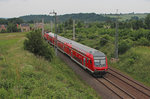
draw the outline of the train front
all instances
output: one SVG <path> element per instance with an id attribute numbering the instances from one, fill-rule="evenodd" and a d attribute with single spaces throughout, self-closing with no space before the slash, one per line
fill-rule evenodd
<path id="1" fill-rule="evenodd" d="M 105 54 L 99 51 L 97 51 L 93 54 L 94 62 L 94 67 L 95 69 L 94 74 L 99 75 L 104 75 L 107 71 L 108 69 L 107 58 Z"/>

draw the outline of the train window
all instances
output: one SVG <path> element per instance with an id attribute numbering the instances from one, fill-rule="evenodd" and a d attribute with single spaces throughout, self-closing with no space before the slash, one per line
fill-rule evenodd
<path id="1" fill-rule="evenodd" d="M 101 65 L 105 65 L 104 66 L 106 65 L 106 61 L 104 59 L 102 60 L 101 61 Z"/>
<path id="2" fill-rule="evenodd" d="M 101 67 L 106 65 L 106 63 L 105 59 L 102 59 L 98 60 L 94 60 L 94 63 L 96 67 Z"/>
<path id="3" fill-rule="evenodd" d="M 85 58 L 83 59 L 84 61 L 84 67 L 85 65 Z"/>
<path id="4" fill-rule="evenodd" d="M 88 62 L 88 57 L 87 59 L 87 64 Z"/>
<path id="5" fill-rule="evenodd" d="M 90 59 L 90 64 L 92 64 L 92 61 Z"/>
<path id="6" fill-rule="evenodd" d="M 95 66 L 100 66 L 101 62 L 100 64 L 100 60 L 94 60 Z"/>

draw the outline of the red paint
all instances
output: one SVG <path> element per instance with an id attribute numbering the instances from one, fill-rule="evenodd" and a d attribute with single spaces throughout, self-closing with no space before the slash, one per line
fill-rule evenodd
<path id="1" fill-rule="evenodd" d="M 94 72 L 95 70 L 98 71 L 107 71 L 108 67 L 107 61 L 107 57 L 105 58 L 106 60 L 106 66 L 104 67 L 95 67 L 94 64 L 94 59 L 92 54 L 84 51 L 82 51 L 77 48 L 73 49 L 75 48 L 72 48 L 72 45 L 67 43 L 68 42 L 62 42 L 58 40 L 57 39 L 57 44 L 58 48 L 62 50 L 64 52 L 69 56 L 74 59 L 79 63 L 83 65 L 81 66 L 84 66 L 90 70 Z M 56 39 L 52 36 L 49 36 L 46 32 L 44 35 L 44 39 L 45 38 L 54 45 L 54 39 Z M 85 63 L 84 61 L 85 59 Z"/>

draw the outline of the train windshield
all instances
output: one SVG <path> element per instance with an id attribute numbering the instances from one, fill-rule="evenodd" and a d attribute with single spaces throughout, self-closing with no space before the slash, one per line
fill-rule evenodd
<path id="1" fill-rule="evenodd" d="M 94 63 L 96 67 L 105 67 L 106 66 L 106 62 L 105 57 L 94 57 Z"/>

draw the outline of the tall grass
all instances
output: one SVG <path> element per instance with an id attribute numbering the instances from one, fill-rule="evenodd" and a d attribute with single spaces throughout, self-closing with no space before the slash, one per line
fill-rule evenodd
<path id="1" fill-rule="evenodd" d="M 95 92 L 95 91 L 88 86 L 84 81 L 80 80 L 78 76 L 62 61 L 57 57 L 54 57 L 51 62 L 48 61 L 41 57 L 35 55 L 29 52 L 24 50 L 23 46 L 23 42 L 25 38 L 25 33 L 21 34 L 22 33 L 8 34 L 7 33 L 4 35 L 0 34 L 0 86 L 0 97 L 1 99 L 18 98 L 24 99 L 25 98 L 29 98 L 27 99 L 33 98 L 37 99 L 42 98 L 46 98 L 51 99 L 49 98 L 58 99 L 84 99 L 82 98 L 89 99 L 95 99 L 100 98 Z"/>
<path id="2" fill-rule="evenodd" d="M 123 55 L 120 56 L 120 61 L 117 63 L 111 64 L 111 66 L 112 66 L 119 69 L 124 72 L 131 76 L 137 80 L 138 80 L 148 86 L 150 86 L 150 66 L 149 62 L 150 63 L 149 59 L 150 55 L 150 49 L 149 47 L 145 47 L 141 46 L 142 47 L 136 47 L 132 48 L 127 52 Z"/>

